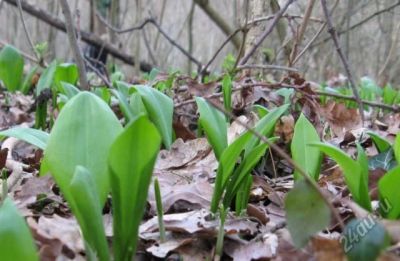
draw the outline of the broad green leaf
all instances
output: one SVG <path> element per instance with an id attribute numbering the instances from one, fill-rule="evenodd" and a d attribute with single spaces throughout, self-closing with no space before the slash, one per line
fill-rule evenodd
<path id="1" fill-rule="evenodd" d="M 40 77 L 36 87 L 36 96 L 39 96 L 43 90 L 48 89 L 46 88 L 51 88 L 54 80 L 54 76 L 56 71 L 57 66 L 57 62 L 55 59 L 44 71 Z"/>
<path id="2" fill-rule="evenodd" d="M 395 101 L 397 96 L 398 96 L 398 91 L 393 88 L 390 84 L 387 84 L 383 89 L 383 103 L 390 105 L 394 104 Z"/>
<path id="3" fill-rule="evenodd" d="M 138 228 L 142 219 L 146 205 L 148 189 L 151 179 L 153 169 L 158 152 L 160 148 L 161 138 L 156 127 L 152 124 L 146 116 L 142 115 L 128 125 L 122 133 L 117 138 L 111 148 L 109 159 L 110 176 L 113 199 L 113 209 L 114 219 L 113 226 L 114 236 L 113 249 L 115 260 L 127 261 L 131 260 L 135 253 L 138 234 Z"/>
<path id="4" fill-rule="evenodd" d="M 0 52 L 0 79 L 4 84 L 7 89 L 12 92 L 19 90 L 21 87 L 20 85 L 23 74 L 24 60 L 22 56 L 18 50 L 12 46 L 6 45 Z"/>
<path id="5" fill-rule="evenodd" d="M 131 94 L 129 105 L 133 114 L 137 116 L 143 114 L 147 114 L 146 109 L 144 105 L 141 97 L 139 93 L 136 92 Z"/>
<path id="6" fill-rule="evenodd" d="M 120 90 L 123 88 L 119 88 L 119 90 L 112 90 L 113 95 L 119 100 L 119 106 L 124 116 L 127 123 L 131 122 L 135 117 L 135 116 L 128 102 L 128 94 L 125 95 L 124 91 Z M 117 82 L 117 86 L 122 86 L 120 82 Z"/>
<path id="7" fill-rule="evenodd" d="M 258 133 L 267 137 L 271 136 L 274 130 L 275 125 L 277 121 L 282 115 L 282 114 L 286 112 L 289 107 L 289 105 L 287 104 L 272 110 L 256 124 L 255 128 L 254 128 Z M 249 154 L 252 149 L 257 146 L 260 142 L 259 138 L 253 135 L 250 141 L 246 144 L 245 151 L 245 156 Z"/>
<path id="8" fill-rule="evenodd" d="M 313 179 L 317 182 L 320 172 L 320 168 L 322 159 L 322 155 L 319 149 L 315 147 L 308 146 L 308 144 L 317 142 L 321 141 L 318 134 L 314 127 L 307 119 L 302 113 L 297 121 L 294 129 L 294 133 L 291 145 L 291 152 L 293 160 Z M 294 175 L 294 179 L 298 180 L 301 176 L 297 170 L 295 170 Z"/>
<path id="9" fill-rule="evenodd" d="M 43 150 L 45 150 L 48 141 L 49 135 L 49 134 L 43 131 L 37 129 L 20 127 L 16 127 L 9 129 L 1 131 L 0 132 L 0 136 L 14 137 L 15 138 L 22 140 L 39 148 Z"/>
<path id="10" fill-rule="evenodd" d="M 70 99 L 79 93 L 81 91 L 78 88 L 71 84 L 66 82 L 61 82 L 59 91 L 65 95 L 66 95 L 67 98 Z"/>
<path id="11" fill-rule="evenodd" d="M 100 205 L 99 196 L 96 190 L 96 185 L 92 174 L 85 168 L 81 166 L 76 166 L 75 173 L 71 181 L 70 190 L 73 197 L 73 203 L 71 204 L 72 210 L 78 221 L 86 243 L 95 252 L 96 256 L 88 259 L 91 260 L 109 261 L 108 246 L 105 235 L 102 216 L 102 205 Z M 91 250 L 86 252 L 91 253 Z"/>
<path id="12" fill-rule="evenodd" d="M 364 180 L 363 176 L 366 174 L 362 174 L 363 169 L 358 162 L 355 161 L 343 151 L 329 144 L 319 143 L 315 143 L 311 146 L 316 146 L 323 152 L 336 161 L 343 170 L 344 177 L 349 190 L 354 198 L 355 202 L 367 210 L 371 210 L 371 205 L 369 199 L 368 190 L 360 189 L 361 184 L 363 184 Z"/>
<path id="13" fill-rule="evenodd" d="M 158 129 L 161 135 L 164 146 L 168 149 L 170 149 L 173 139 L 172 123 L 173 117 L 173 111 L 174 107 L 172 99 L 163 93 L 149 86 L 139 85 L 132 87 L 140 94 L 142 98 L 143 103 L 147 111 L 148 115 L 150 119 L 155 125 Z"/>
<path id="14" fill-rule="evenodd" d="M 390 239 L 384 228 L 372 215 L 368 215 L 366 218 L 360 219 L 353 219 L 346 225 L 341 242 L 343 246 L 343 249 L 346 254 L 349 261 L 357 261 L 361 260 L 366 261 L 375 261 L 383 250 L 390 244 Z"/>
<path id="15" fill-rule="evenodd" d="M 391 144 L 389 141 L 375 133 L 371 131 L 367 131 L 366 133 L 370 136 L 373 142 L 377 149 L 380 153 L 387 151 L 390 147 L 391 149 Z"/>
<path id="16" fill-rule="evenodd" d="M 287 195 L 285 199 L 285 205 L 287 225 L 295 246 L 299 248 L 304 247 L 307 243 L 310 237 L 328 226 L 330 222 L 331 213 L 323 198 L 321 196 L 306 180 L 302 179 L 296 182 L 294 187 Z"/>
<path id="17" fill-rule="evenodd" d="M 34 242 L 29 229 L 24 219 L 19 214 L 17 209 L 10 198 L 6 198 L 0 207 L 0 260 L 12 260 L 37 261 L 39 260 Z"/>
<path id="18" fill-rule="evenodd" d="M 42 174 L 50 171 L 56 182 L 67 199 L 71 201 L 72 195 L 69 188 L 76 166 L 80 165 L 86 168 L 94 177 L 97 192 L 98 192 L 101 205 L 104 203 L 110 187 L 106 160 L 111 146 L 118 134 L 122 132 L 122 127 L 115 115 L 105 102 L 95 95 L 88 92 L 80 92 L 69 101 L 63 108 L 60 113 L 50 134 L 41 169 Z"/>
<path id="19" fill-rule="evenodd" d="M 62 81 L 63 82 L 68 83 L 74 85 L 75 85 L 78 79 L 79 75 L 77 65 L 73 63 L 64 63 L 57 65 L 55 70 L 54 77 L 54 82 L 57 87 L 58 90 L 60 90 Z"/>
<path id="20" fill-rule="evenodd" d="M 399 187 L 400 181 L 400 165 L 385 174 L 379 181 L 378 184 L 380 202 L 382 206 L 385 206 L 385 208 L 380 210 L 382 214 L 385 218 L 392 219 L 396 219 L 400 218 L 400 191 Z"/>
<path id="21" fill-rule="evenodd" d="M 223 152 L 227 146 L 227 125 L 224 114 L 220 111 L 208 103 L 204 98 L 200 97 L 195 97 L 196 101 L 200 115 L 199 121 L 206 134 L 207 138 L 213 149 L 217 159 L 219 160 Z"/>
<path id="22" fill-rule="evenodd" d="M 400 132 L 399 132 L 396 137 L 394 145 L 393 145 L 395 157 L 399 165 L 400 163 Z"/>
<path id="23" fill-rule="evenodd" d="M 31 90 L 29 89 L 33 86 L 32 84 L 32 80 L 34 76 L 35 76 L 37 71 L 39 67 L 38 66 L 33 66 L 25 77 L 21 87 L 20 90 L 22 93 L 26 95 Z"/>

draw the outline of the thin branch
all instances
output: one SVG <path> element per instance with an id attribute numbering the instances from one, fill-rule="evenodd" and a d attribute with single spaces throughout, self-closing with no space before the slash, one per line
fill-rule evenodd
<path id="1" fill-rule="evenodd" d="M 245 64 L 247 65 L 242 65 L 237 67 L 237 70 L 250 69 L 256 69 L 273 70 L 281 70 L 285 71 L 298 72 L 299 70 L 295 68 L 283 66 L 277 65 L 255 65 Z"/>
<path id="2" fill-rule="evenodd" d="M 397 1 L 397 2 L 390 6 L 381 10 L 379 10 L 375 12 L 369 16 L 354 24 L 347 29 L 345 30 L 339 31 L 337 32 L 338 36 L 339 36 L 352 30 L 357 28 L 365 23 L 369 21 L 375 17 L 387 12 L 389 12 L 396 8 L 398 6 L 400 6 L 400 0 Z M 315 47 L 330 40 L 330 37 L 328 37 L 318 42 L 311 46 L 311 48 Z"/>
<path id="3" fill-rule="evenodd" d="M 290 5 L 297 0 L 288 0 L 283 8 L 280 9 L 275 15 L 270 25 L 263 33 L 260 37 L 255 44 L 241 60 L 238 65 L 242 65 L 246 64 L 251 57 L 260 46 L 265 39 L 273 30 L 275 26 L 281 17 L 285 12 Z"/>
<path id="4" fill-rule="evenodd" d="M 105 41 L 98 36 L 90 32 L 81 30 L 80 33 L 82 40 L 91 45 L 98 47 L 104 46 L 104 50 L 116 58 L 130 65 L 135 65 L 135 59 L 130 55 L 121 51 L 121 49 L 108 42 Z M 64 22 L 59 18 L 50 13 L 31 4 L 26 1 L 22 1 L 21 4 L 23 10 L 31 15 L 53 27 L 66 33 L 66 26 Z M 145 62 L 140 62 L 141 69 L 146 72 L 150 71 L 153 66 Z M 17 0 L 2 0 L 5 2 L 16 7 L 17 7 Z"/>
<path id="5" fill-rule="evenodd" d="M 326 0 L 321 0 L 323 11 L 325 15 L 328 28 L 328 32 L 330 33 L 338 54 L 342 62 L 348 78 L 349 80 L 350 85 L 353 91 L 353 95 L 355 96 L 357 104 L 358 104 L 360 115 L 362 122 L 363 126 L 364 124 L 364 118 L 363 103 L 361 99 L 357 89 L 351 72 L 347 61 L 346 58 L 343 53 L 340 46 L 337 33 L 333 25 L 330 14 L 328 10 Z"/>
<path id="6" fill-rule="evenodd" d="M 33 52 L 37 59 L 38 60 L 40 61 L 41 59 L 35 49 L 34 43 L 33 42 L 31 38 L 28 30 L 26 24 L 23 14 L 22 6 L 21 4 L 21 0 L 17 0 L 17 3 L 20 16 L 24 31 L 30 46 Z"/>
<path id="7" fill-rule="evenodd" d="M 312 11 L 314 7 L 315 1 L 316 0 L 309 0 L 305 13 L 303 20 L 298 33 L 295 38 L 295 43 L 294 43 L 292 51 L 289 57 L 289 64 L 291 67 L 294 63 L 293 62 L 297 55 L 298 47 L 301 43 L 303 40 L 304 34 L 311 16 Z"/>
<path id="8" fill-rule="evenodd" d="M 339 225 L 342 230 L 345 228 L 344 223 L 338 212 L 335 208 L 331 201 L 327 198 L 318 185 L 290 156 L 276 144 L 270 141 L 264 136 L 243 122 L 237 117 L 233 113 L 226 111 L 224 107 L 210 99 L 206 99 L 209 104 L 210 104 L 236 122 L 259 139 L 266 144 L 275 152 L 282 158 L 288 162 L 293 168 L 297 170 L 308 184 L 319 194 L 326 204 L 335 218 Z"/>
<path id="9" fill-rule="evenodd" d="M 219 12 L 214 9 L 210 4 L 210 0 L 193 0 L 208 16 L 227 36 L 231 35 L 234 31 L 231 27 L 226 21 L 225 17 L 223 16 L 224 12 Z M 234 37 L 230 39 L 232 40 L 232 42 L 236 49 L 240 47 L 240 40 L 238 37 Z"/>
<path id="10" fill-rule="evenodd" d="M 19 51 L 23 57 L 24 56 L 27 59 L 39 65 L 41 65 L 40 61 L 38 60 L 34 57 L 29 54 L 26 53 L 20 50 Z M 0 47 L 3 46 L 5 46 L 9 44 L 3 40 L 0 39 Z"/>
<path id="11" fill-rule="evenodd" d="M 400 106 L 395 105 L 393 106 L 381 103 L 364 100 L 362 100 L 362 103 L 369 106 L 383 109 L 391 111 L 395 113 L 399 113 L 400 111 Z M 315 91 L 316 94 L 322 96 L 328 96 L 337 98 L 345 100 L 357 101 L 355 97 L 339 94 L 334 93 L 330 92 L 319 91 Z"/>
<path id="12" fill-rule="evenodd" d="M 99 77 L 108 88 L 112 89 L 112 85 L 111 83 L 104 74 L 103 74 L 94 66 L 92 64 L 89 60 L 85 58 L 86 65 Z"/>
<path id="13" fill-rule="evenodd" d="M 149 56 L 151 60 L 155 67 L 156 65 L 157 67 L 157 59 L 156 61 L 155 56 L 149 41 L 146 30 L 144 29 L 142 32 L 145 45 L 145 46 L 148 51 Z"/>
<path id="14" fill-rule="evenodd" d="M 256 18 L 255 19 L 248 22 L 247 25 L 250 25 L 264 21 L 268 21 L 273 19 L 274 17 L 274 15 L 269 15 L 271 16 L 268 16 Z M 290 19 L 304 19 L 304 16 L 300 15 L 282 15 L 283 18 Z M 313 17 L 310 17 L 309 20 L 313 22 L 320 23 L 325 23 L 321 19 Z"/>
<path id="15" fill-rule="evenodd" d="M 194 63 L 198 66 L 199 70 L 202 66 L 202 64 L 187 51 L 168 35 L 160 26 L 154 18 L 149 18 L 145 19 L 142 23 L 136 26 L 130 27 L 126 29 L 120 29 L 113 26 L 108 23 L 101 15 L 97 14 L 99 18 L 99 20 L 111 30 L 119 34 L 121 34 L 143 29 L 148 23 L 153 24 L 158 30 L 167 40 L 187 57 Z"/>
<path id="16" fill-rule="evenodd" d="M 297 56 L 294 60 L 293 63 L 293 65 L 296 64 L 296 63 L 309 48 L 311 48 L 312 43 L 315 41 L 322 32 L 326 26 L 326 22 L 324 22 L 320 27 L 317 32 L 312 38 L 306 45 L 303 49 Z M 339 2 L 339 0 L 336 0 L 336 1 L 331 11 L 331 15 L 336 8 Z"/>
<path id="17" fill-rule="evenodd" d="M 240 29 L 237 29 L 229 35 L 226 39 L 217 50 L 212 57 L 208 62 L 203 68 L 200 73 L 200 75 L 202 75 L 206 72 L 208 68 L 217 57 L 218 55 L 223 49 L 231 40 L 235 35 L 241 31 L 242 31 L 242 28 L 238 28 Z"/>
<path id="18" fill-rule="evenodd" d="M 72 51 L 73 54 L 79 70 L 79 73 L 80 85 L 83 90 L 88 90 L 91 88 L 90 87 L 87 80 L 86 70 L 82 54 L 78 45 L 77 39 L 76 36 L 75 28 L 73 24 L 72 16 L 67 0 L 60 0 L 61 7 L 65 17 L 65 20 L 67 32 Z"/>
<path id="19" fill-rule="evenodd" d="M 236 69 L 240 60 L 244 54 L 245 50 L 247 37 L 249 32 L 249 26 L 251 26 L 254 24 L 250 25 L 248 24 L 249 16 L 249 10 L 250 0 L 246 0 L 245 5 L 245 23 L 243 23 L 247 26 L 243 26 L 242 33 L 242 39 L 240 47 L 235 60 L 235 65 L 234 63 L 233 69 Z"/>
<path id="20" fill-rule="evenodd" d="M 326 26 L 326 23 L 325 23 L 321 25 L 317 32 L 312 38 L 306 45 L 303 49 L 296 57 L 293 61 L 292 64 L 294 65 L 310 47 L 311 45 L 317 38 L 322 32 Z"/>

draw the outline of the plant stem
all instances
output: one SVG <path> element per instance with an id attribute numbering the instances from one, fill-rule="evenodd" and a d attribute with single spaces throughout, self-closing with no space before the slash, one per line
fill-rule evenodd
<path id="1" fill-rule="evenodd" d="M 5 169 L 4 168 L 1 170 L 2 182 L 2 189 L 1 202 L 2 202 L 6 199 L 8 192 L 7 180 L 6 173 Z"/>
<path id="2" fill-rule="evenodd" d="M 165 228 L 163 218 L 163 210 L 161 196 L 159 183 L 157 178 L 155 178 L 154 183 L 154 188 L 156 203 L 157 213 L 159 228 L 160 238 L 160 242 L 162 243 L 166 241 Z"/>
<path id="3" fill-rule="evenodd" d="M 226 217 L 229 211 L 229 209 L 225 209 L 224 207 L 221 207 L 219 213 L 220 211 L 220 221 L 217 239 L 216 247 L 215 260 L 220 260 L 221 256 L 222 258 L 223 251 L 224 233 L 225 233 L 224 228 Z"/>

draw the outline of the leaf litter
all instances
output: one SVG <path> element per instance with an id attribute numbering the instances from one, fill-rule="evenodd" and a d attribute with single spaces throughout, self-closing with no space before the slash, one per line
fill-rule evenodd
<path id="1" fill-rule="evenodd" d="M 211 219 L 209 210 L 218 163 L 210 146 L 205 138 L 196 138 L 191 128 L 195 118 L 183 114 L 175 116 L 175 130 L 180 129 L 180 133 L 169 151 L 160 151 L 152 178 L 157 177 L 160 185 L 167 239 L 165 243 L 159 242 L 158 228 L 154 192 L 150 187 L 148 198 L 148 209 L 139 230 L 140 249 L 150 256 L 161 258 L 178 256 L 192 260 L 204 260 L 212 257 L 219 227 L 217 220 Z M 224 227 L 225 236 L 224 249 L 226 258 L 234 260 L 297 260 L 301 259 L 330 260 L 346 260 L 339 240 L 339 233 L 335 231 L 336 224 L 331 223 L 323 231 L 311 237 L 311 241 L 302 249 L 294 247 L 293 240 L 288 231 L 284 203 L 287 194 L 293 187 L 293 178 L 281 174 L 292 171 L 285 161 L 267 151 L 266 162 L 275 164 L 277 177 L 266 177 L 255 171 L 246 215 L 239 217 L 229 214 Z M 79 227 L 53 180 L 50 176 L 39 177 L 37 172 L 41 151 L 11 138 L 2 142 L 2 149 L 8 148 L 8 153 L 5 164 L 9 173 L 9 179 L 16 177 L 9 188 L 9 195 L 14 199 L 21 213 L 25 216 L 38 246 L 41 260 L 84 260 L 84 245 Z M 361 141 L 371 159 L 371 166 L 369 187 L 372 199 L 377 200 L 377 181 L 393 162 L 394 156 L 392 152 L 379 153 L 360 124 L 360 118 L 356 109 L 348 109 L 343 103 L 330 101 L 313 114 L 311 109 L 304 111 L 316 125 L 321 114 L 323 127 L 317 129 L 324 140 L 339 146 L 351 155 L 355 154 L 355 141 Z M 341 216 L 345 219 L 360 215 L 349 195 L 340 169 L 332 162 L 325 158 L 321 172 L 321 179 L 317 182 L 327 196 L 333 201 Z M 33 116 L 31 109 L 33 102 L 32 97 L 17 95 L 6 98 L 12 102 L 7 105 L 3 103 L 0 115 L 0 125 L 3 129 L 22 124 L 32 125 Z M 235 92 L 233 109 L 238 113 L 256 102 L 282 101 L 271 89 L 257 86 L 249 91 Z M 369 119 L 368 128 L 393 143 L 396 134 L 400 131 L 400 114 L 386 114 L 382 119 Z M 181 88 L 186 88 L 190 92 L 176 92 L 174 98 L 177 103 L 191 99 L 195 95 L 204 97 L 215 93 L 218 89 L 218 83 L 202 84 L 188 80 Z M 281 118 L 275 129 L 275 135 L 280 137 L 279 145 L 286 149 L 293 136 L 294 124 L 298 116 L 295 112 Z M 400 242 L 400 224 L 396 221 L 383 219 L 382 223 L 391 236 L 394 246 Z M 229 143 L 246 130 L 243 126 L 233 121 L 228 131 Z M 107 237 L 112 237 L 112 216 L 109 209 L 104 209 L 104 221 Z M 258 119 L 252 111 L 238 117 L 242 121 L 252 127 Z M 176 113 L 183 112 L 195 113 L 193 102 L 176 109 Z M 384 252 L 378 260 L 396 260 L 395 256 L 390 252 Z M 315 108 L 312 99 L 301 101 L 306 108 Z M 264 172 L 267 167 L 258 165 L 257 168 Z M 240 86 L 245 80 L 240 80 L 233 85 Z M 302 88 L 304 92 L 312 93 L 312 89 Z"/>

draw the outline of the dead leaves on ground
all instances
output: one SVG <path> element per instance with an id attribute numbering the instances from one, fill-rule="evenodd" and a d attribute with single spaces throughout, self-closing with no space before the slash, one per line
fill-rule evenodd
<path id="1" fill-rule="evenodd" d="M 193 103 L 175 109 L 174 126 L 177 138 L 169 151 L 164 150 L 159 153 L 153 176 L 159 180 L 167 235 L 167 241 L 162 244 L 159 240 L 159 235 L 153 186 L 149 188 L 148 203 L 148 210 L 141 226 L 139 236 L 141 240 L 140 249 L 141 253 L 148 257 L 167 258 L 183 258 L 183 260 L 204 260 L 212 258 L 219 226 L 218 219 L 214 219 L 208 211 L 213 191 L 213 185 L 218 164 L 210 146 L 205 138 L 196 138 L 192 128 L 196 121 L 196 109 Z M 285 226 L 286 218 L 283 204 L 286 194 L 293 186 L 293 180 L 290 175 L 281 176 L 292 171 L 289 165 L 274 155 L 268 153 L 268 158 L 273 155 L 278 177 L 266 176 L 265 169 L 271 165 L 271 161 L 264 160 L 257 169 L 251 191 L 247 214 L 241 217 L 229 215 L 225 224 L 224 259 L 233 260 L 346 260 L 336 230 L 336 224 L 332 223 L 327 230 L 316 235 L 304 249 L 296 249 Z M 29 146 L 12 139 L 3 142 L 1 155 L 6 157 L 5 164 L 9 171 L 10 180 L 18 176 L 9 194 L 27 220 L 38 246 L 41 260 L 84 260 L 84 246 L 79 227 L 50 176 L 38 177 L 37 170 L 41 154 Z M 375 158 L 373 163 L 376 168 L 370 171 L 369 189 L 373 200 L 377 199 L 377 182 L 383 173 L 382 169 L 390 163 L 389 155 L 380 156 L 365 131 L 371 129 L 391 142 L 400 130 L 400 114 L 388 114 L 379 119 L 368 118 L 367 128 L 361 128 L 358 110 L 346 108 L 344 104 L 331 101 L 320 107 L 314 99 L 312 87 L 296 77 L 289 82 L 298 86 L 303 96 L 293 97 L 293 102 L 301 103 L 306 114 L 317 127 L 320 135 L 324 140 L 339 146 L 351 155 L 355 154 L 355 142 L 360 142 L 366 150 L 369 157 Z M 354 217 L 358 212 L 351 202 L 341 171 L 332 161 L 325 160 L 321 177 L 318 183 L 323 191 L 333 202 L 344 220 Z M 252 127 L 258 118 L 249 108 L 256 102 L 264 104 L 282 102 L 282 98 L 269 89 L 258 86 L 256 82 L 244 78 L 234 83 L 234 88 L 250 82 L 254 87 L 235 92 L 233 98 L 233 109 L 241 121 Z M 26 96 L 13 95 L 10 99 L 11 103 L 2 106 L 0 113 L 0 126 L 4 128 L 32 121 L 33 117 L 28 112 L 34 101 Z M 180 88 L 188 90 L 174 96 L 177 103 L 189 100 L 194 96 L 207 96 L 215 94 L 219 87 L 215 82 L 206 85 L 188 81 Z M 297 115 L 294 111 L 280 119 L 273 133 L 280 138 L 280 146 L 284 148 L 291 142 Z M 400 241 L 399 222 L 384 220 L 382 222 L 392 236 L 396 248 Z M 229 144 L 246 129 L 236 122 L 232 122 L 228 135 Z M 107 236 L 112 237 L 112 216 L 108 208 L 104 209 L 104 224 Z M 391 253 L 384 253 L 379 260 L 395 260 Z M 6 156 L 5 147 L 9 150 Z"/>

